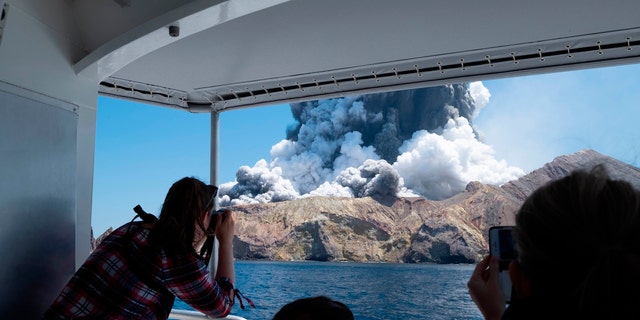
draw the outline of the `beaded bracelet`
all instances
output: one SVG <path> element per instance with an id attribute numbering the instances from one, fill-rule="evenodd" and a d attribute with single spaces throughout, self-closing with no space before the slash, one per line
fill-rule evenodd
<path id="1" fill-rule="evenodd" d="M 219 286 L 225 290 L 233 291 L 234 293 L 234 301 L 232 302 L 235 302 L 235 297 L 238 297 L 241 309 L 245 309 L 242 299 L 245 299 L 250 306 L 254 308 L 255 308 L 255 305 L 253 301 L 242 294 L 239 289 L 235 288 L 233 284 L 229 278 L 227 277 L 222 277 L 224 278 L 219 278 L 216 280 Z"/>

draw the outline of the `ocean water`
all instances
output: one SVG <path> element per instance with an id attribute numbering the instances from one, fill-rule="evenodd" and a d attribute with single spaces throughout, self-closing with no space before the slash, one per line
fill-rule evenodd
<path id="1" fill-rule="evenodd" d="M 270 320 L 283 305 L 298 298 L 325 295 L 348 305 L 357 320 L 470 319 L 479 320 L 483 318 L 469 296 L 466 283 L 473 270 L 474 265 L 401 264 L 326 262 L 286 262 L 236 261 L 236 285 L 241 292 L 254 301 L 256 308 L 251 308 L 245 304 L 245 310 L 241 309 L 237 301 L 233 308 L 232 314 L 251 320 Z M 177 298 L 174 308 L 179 309 L 194 310 Z"/>

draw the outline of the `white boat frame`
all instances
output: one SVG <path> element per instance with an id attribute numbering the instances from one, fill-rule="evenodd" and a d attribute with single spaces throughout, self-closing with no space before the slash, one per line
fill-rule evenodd
<path id="1" fill-rule="evenodd" d="M 211 182 L 217 183 L 218 135 L 219 113 L 228 110 L 360 93 L 367 93 L 533 74 L 636 63 L 640 62 L 640 0 L 578 0 L 521 2 L 502 0 L 473 1 L 423 0 L 372 1 L 341 0 L 0 0 L 0 187 L 0 254 L 3 264 L 0 274 L 0 318 L 21 312 L 21 318 L 37 318 L 89 253 L 97 98 L 102 95 L 211 115 Z"/>

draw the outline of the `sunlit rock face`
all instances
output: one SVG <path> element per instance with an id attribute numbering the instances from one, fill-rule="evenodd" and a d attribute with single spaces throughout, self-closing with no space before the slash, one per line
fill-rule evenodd
<path id="1" fill-rule="evenodd" d="M 589 169 L 599 163 L 605 163 L 609 173 L 614 178 L 625 179 L 640 187 L 640 169 L 590 150 L 584 150 L 573 154 L 559 157 L 517 180 L 498 186 L 472 182 L 467 185 L 465 190 L 445 200 L 431 201 L 420 197 L 386 198 L 307 197 L 291 201 L 263 204 L 241 205 L 233 207 L 239 215 L 235 243 L 235 256 L 239 259 L 342 261 L 426 263 L 475 263 L 487 252 L 487 230 L 493 225 L 511 225 L 515 223 L 515 215 L 523 200 L 536 188 L 547 182 L 564 176 L 575 169 Z"/>
<path id="2" fill-rule="evenodd" d="M 234 242 L 234 257 L 241 260 L 296 260 L 417 263 L 474 263 L 487 253 L 487 232 L 490 227 L 496 225 L 514 225 L 516 213 L 523 201 L 533 190 L 549 181 L 560 178 L 577 169 L 589 169 L 602 162 L 612 178 L 627 180 L 640 189 L 640 169 L 591 150 L 584 150 L 573 154 L 561 156 L 526 175 L 500 186 L 485 184 L 475 181 L 468 183 L 464 191 L 446 199 L 437 201 L 428 200 L 422 197 L 396 197 L 390 195 L 360 198 L 315 196 L 303 197 L 295 200 L 260 204 L 237 205 L 232 207 L 238 217 Z"/>

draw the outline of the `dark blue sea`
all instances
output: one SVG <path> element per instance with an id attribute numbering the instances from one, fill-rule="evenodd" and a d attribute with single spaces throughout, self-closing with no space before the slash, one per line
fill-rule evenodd
<path id="1" fill-rule="evenodd" d="M 233 308 L 232 314 L 251 320 L 269 320 L 285 304 L 298 298 L 325 295 L 348 305 L 357 320 L 401 320 L 424 319 L 483 319 L 468 294 L 466 284 L 474 266 L 466 265 L 408 264 L 325 262 L 274 262 L 236 261 L 236 285 L 244 294 L 255 302 L 257 308 L 246 307 L 243 311 L 237 301 Z M 174 308 L 179 309 L 194 310 L 183 302 L 177 299 Z"/>

